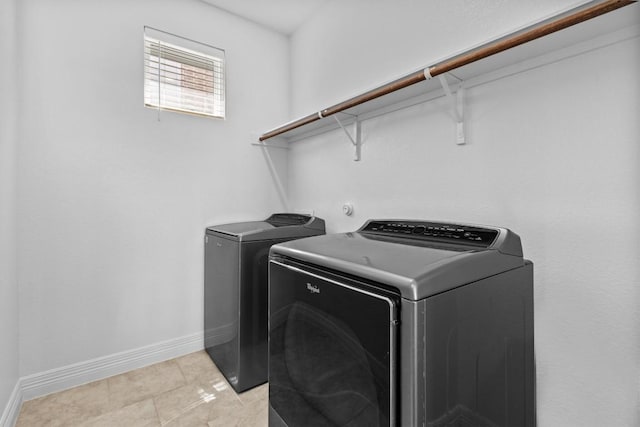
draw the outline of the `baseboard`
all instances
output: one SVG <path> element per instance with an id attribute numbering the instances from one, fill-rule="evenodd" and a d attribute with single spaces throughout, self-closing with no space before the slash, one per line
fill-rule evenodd
<path id="1" fill-rule="evenodd" d="M 198 351 L 203 349 L 203 332 L 190 335 L 98 358 L 27 376 L 20 379 L 21 387 L 21 401 L 30 400 L 42 396 L 136 369 L 156 363 Z M 0 427 L 5 427 L 1 423 Z"/>
<path id="2" fill-rule="evenodd" d="M 23 397 L 21 379 L 18 379 L 14 388 L 10 396 L 6 406 L 0 417 L 0 427 L 13 427 L 17 421 L 17 420 L 23 400 Z"/>

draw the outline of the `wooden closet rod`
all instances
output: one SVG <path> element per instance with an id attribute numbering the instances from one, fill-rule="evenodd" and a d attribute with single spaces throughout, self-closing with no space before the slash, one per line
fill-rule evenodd
<path id="1" fill-rule="evenodd" d="M 636 2 L 638 0 L 605 0 L 592 6 L 576 8 L 576 10 L 528 28 L 466 52 L 419 71 L 410 74 L 379 87 L 317 112 L 293 121 L 270 131 L 260 136 L 258 140 L 263 141 L 326 117 L 420 82 L 517 46 L 542 37 Z"/>

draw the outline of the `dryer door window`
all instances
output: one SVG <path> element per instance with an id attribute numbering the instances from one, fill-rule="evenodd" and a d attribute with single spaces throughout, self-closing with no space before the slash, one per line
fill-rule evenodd
<path id="1" fill-rule="evenodd" d="M 271 408 L 288 426 L 328 426 L 371 427 L 395 425 L 395 383 L 397 298 L 363 288 L 353 281 L 344 278 L 336 279 L 313 270 L 272 261 L 270 265 L 270 285 L 269 400 Z"/>

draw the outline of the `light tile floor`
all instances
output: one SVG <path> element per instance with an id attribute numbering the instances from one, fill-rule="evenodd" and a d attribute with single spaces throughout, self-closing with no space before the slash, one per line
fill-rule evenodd
<path id="1" fill-rule="evenodd" d="M 184 427 L 267 427 L 268 388 L 266 384 L 237 395 L 205 352 L 201 351 L 181 357 L 25 402 L 22 407 L 16 426 L 21 427 L 72 427 L 149 427 L 153 426 Z"/>

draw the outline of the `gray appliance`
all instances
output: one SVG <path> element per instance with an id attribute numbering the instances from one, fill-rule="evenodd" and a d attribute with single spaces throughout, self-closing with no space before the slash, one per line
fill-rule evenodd
<path id="1" fill-rule="evenodd" d="M 296 427 L 319 426 L 377 427 L 382 426 L 535 427 L 535 383 L 533 305 L 533 264 L 523 258 L 520 236 L 505 228 L 410 220 L 370 220 L 357 231 L 302 239 L 273 246 L 270 253 L 269 284 L 269 425 Z"/>
<path id="2" fill-rule="evenodd" d="M 204 338 L 206 351 L 236 391 L 241 392 L 267 381 L 267 374 L 268 252 L 272 244 L 325 233 L 324 220 L 312 216 L 286 213 L 277 213 L 262 221 L 243 222 L 207 227 L 205 238 L 204 283 Z"/>

